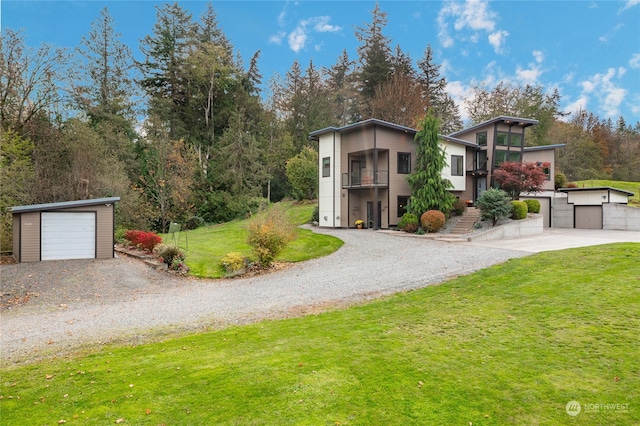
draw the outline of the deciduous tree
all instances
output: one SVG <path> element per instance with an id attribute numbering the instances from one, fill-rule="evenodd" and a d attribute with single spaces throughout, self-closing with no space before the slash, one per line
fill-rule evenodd
<path id="1" fill-rule="evenodd" d="M 541 168 L 536 163 L 526 162 L 504 162 L 493 172 L 493 176 L 497 184 L 510 195 L 513 200 L 518 200 L 520 193 L 526 192 L 531 193 L 539 192 L 542 188 L 546 175 L 542 168 L 547 168 L 551 165 L 548 163 L 543 163 Z"/>

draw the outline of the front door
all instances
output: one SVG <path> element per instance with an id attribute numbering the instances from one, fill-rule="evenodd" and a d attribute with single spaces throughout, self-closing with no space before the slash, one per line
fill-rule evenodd
<path id="1" fill-rule="evenodd" d="M 478 199 L 487 188 L 487 180 L 486 176 L 481 176 L 483 177 L 478 177 L 476 183 L 476 200 Z"/>
<path id="2" fill-rule="evenodd" d="M 370 228 L 374 228 L 373 223 L 374 225 L 373 210 L 373 202 L 368 200 L 367 205 L 367 227 Z M 378 201 L 377 218 L 377 225 L 376 229 L 380 229 L 381 227 L 381 201 Z"/>

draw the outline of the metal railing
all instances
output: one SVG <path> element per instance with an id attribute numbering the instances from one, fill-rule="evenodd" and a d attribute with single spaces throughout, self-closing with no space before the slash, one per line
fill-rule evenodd
<path id="1" fill-rule="evenodd" d="M 388 170 L 382 170 L 374 171 L 365 171 L 346 173 L 342 173 L 342 187 L 345 188 L 380 187 L 385 187 L 389 185 Z"/>

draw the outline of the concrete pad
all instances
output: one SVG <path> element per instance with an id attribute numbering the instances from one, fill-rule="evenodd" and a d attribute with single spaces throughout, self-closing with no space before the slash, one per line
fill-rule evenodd
<path id="1" fill-rule="evenodd" d="M 606 230 L 576 229 L 547 228 L 542 235 L 538 235 L 514 239 L 507 239 L 488 241 L 478 241 L 465 243 L 474 246 L 489 247 L 523 251 L 533 253 L 579 247 L 599 245 L 620 242 L 631 242 L 640 243 L 640 232 L 628 231 Z"/>

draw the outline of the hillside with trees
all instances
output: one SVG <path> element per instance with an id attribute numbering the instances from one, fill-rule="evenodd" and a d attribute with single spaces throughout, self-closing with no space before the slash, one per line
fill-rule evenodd
<path id="1" fill-rule="evenodd" d="M 294 61 L 285 75 L 263 76 L 260 71 L 260 50 L 243 59 L 221 30 L 212 4 L 197 18 L 177 3 L 158 6 L 155 27 L 137 46 L 125 46 L 106 7 L 74 51 L 43 45 L 35 49 L 26 45 L 26 33 L 3 27 L 1 41 L 0 96 L 1 166 L 0 207 L 81 199 L 120 196 L 117 214 L 119 224 L 133 228 L 166 231 L 169 223 L 197 216 L 212 224 L 247 215 L 264 202 L 315 194 L 313 188 L 300 188 L 301 175 L 293 185 L 286 176 L 299 157 L 310 158 L 309 149 L 318 150 L 308 138 L 309 132 L 329 126 L 340 126 L 373 117 L 415 128 L 430 108 L 445 134 L 463 128 L 459 107 L 445 90 L 447 84 L 430 44 L 426 44 L 422 58 L 414 60 L 386 35 L 387 14 L 376 4 L 368 24 L 353 30 L 359 45 L 356 57 L 350 57 L 347 51 L 336 51 L 336 63 L 328 67 Z M 528 144 L 541 145 L 556 143 L 567 144 L 558 154 L 557 166 L 571 181 L 594 178 L 640 181 L 640 123 L 628 124 L 621 116 L 614 122 L 584 111 L 569 117 L 559 109 L 560 93 L 537 86 L 517 86 L 504 82 L 494 88 L 476 87 L 465 103 L 472 125 L 497 115 L 523 116 L 541 121 L 529 130 Z M 10 238 L 10 215 L 2 214 L 2 249 L 7 251 Z M 140 49 L 145 59 L 135 62 L 131 49 Z"/>

